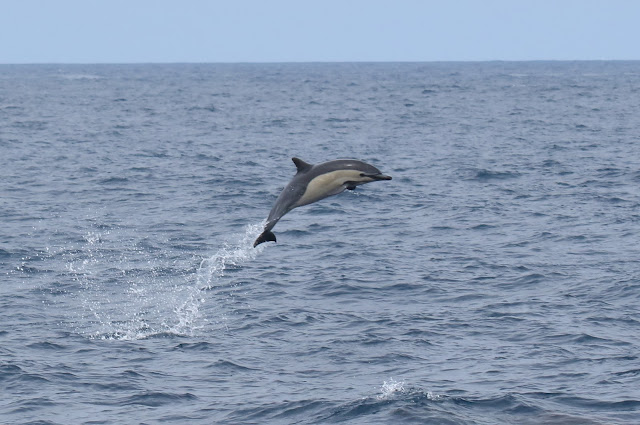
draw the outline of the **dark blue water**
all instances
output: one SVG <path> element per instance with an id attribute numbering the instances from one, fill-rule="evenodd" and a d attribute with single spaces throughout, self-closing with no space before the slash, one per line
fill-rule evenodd
<path id="1" fill-rule="evenodd" d="M 212 423 L 243 424 L 380 423 L 491 424 L 640 424 L 640 62 L 495 63 L 363 64 L 0 66 L 0 422 L 10 424 Z M 339 158 L 360 158 L 394 177 L 392 181 L 376 182 L 288 213 L 274 229 L 279 242 L 250 247 L 278 194 L 295 172 L 292 155 L 313 163 Z"/>

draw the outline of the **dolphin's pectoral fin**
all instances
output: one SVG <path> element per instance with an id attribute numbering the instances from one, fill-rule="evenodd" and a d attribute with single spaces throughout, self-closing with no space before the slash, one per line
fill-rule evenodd
<path id="1" fill-rule="evenodd" d="M 347 190 L 355 190 L 357 185 L 355 182 L 349 181 L 347 181 L 343 184 Z"/>
<path id="2" fill-rule="evenodd" d="M 264 242 L 271 241 L 276 242 L 276 237 L 274 233 L 270 231 L 266 230 L 265 230 L 256 240 L 253 245 L 254 248 L 258 245 Z"/>

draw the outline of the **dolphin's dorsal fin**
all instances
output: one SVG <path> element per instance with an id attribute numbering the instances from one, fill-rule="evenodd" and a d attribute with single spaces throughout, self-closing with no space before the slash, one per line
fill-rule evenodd
<path id="1" fill-rule="evenodd" d="M 306 171 L 312 167 L 312 164 L 310 164 L 296 157 L 293 157 L 292 160 L 297 168 L 298 173 Z"/>

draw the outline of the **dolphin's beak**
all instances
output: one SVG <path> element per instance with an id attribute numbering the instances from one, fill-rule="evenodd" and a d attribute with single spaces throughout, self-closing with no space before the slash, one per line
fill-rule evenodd
<path id="1" fill-rule="evenodd" d="M 392 180 L 392 177 L 387 175 L 381 174 L 375 174 L 371 175 L 368 175 L 368 177 L 370 177 L 374 179 L 375 180 Z"/>

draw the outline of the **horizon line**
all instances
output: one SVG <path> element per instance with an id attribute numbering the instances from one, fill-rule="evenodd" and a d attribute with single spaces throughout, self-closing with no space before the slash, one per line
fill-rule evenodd
<path id="1" fill-rule="evenodd" d="M 9 65 L 214 65 L 267 64 L 386 64 L 394 64 L 447 63 L 514 63 L 537 62 L 638 62 L 640 59 L 514 59 L 479 59 L 477 60 L 357 60 L 343 61 L 339 60 L 285 61 L 156 61 L 122 62 L 118 61 L 112 62 L 101 61 L 95 62 L 67 62 L 63 61 L 57 62 L 0 62 L 0 66 Z"/>

